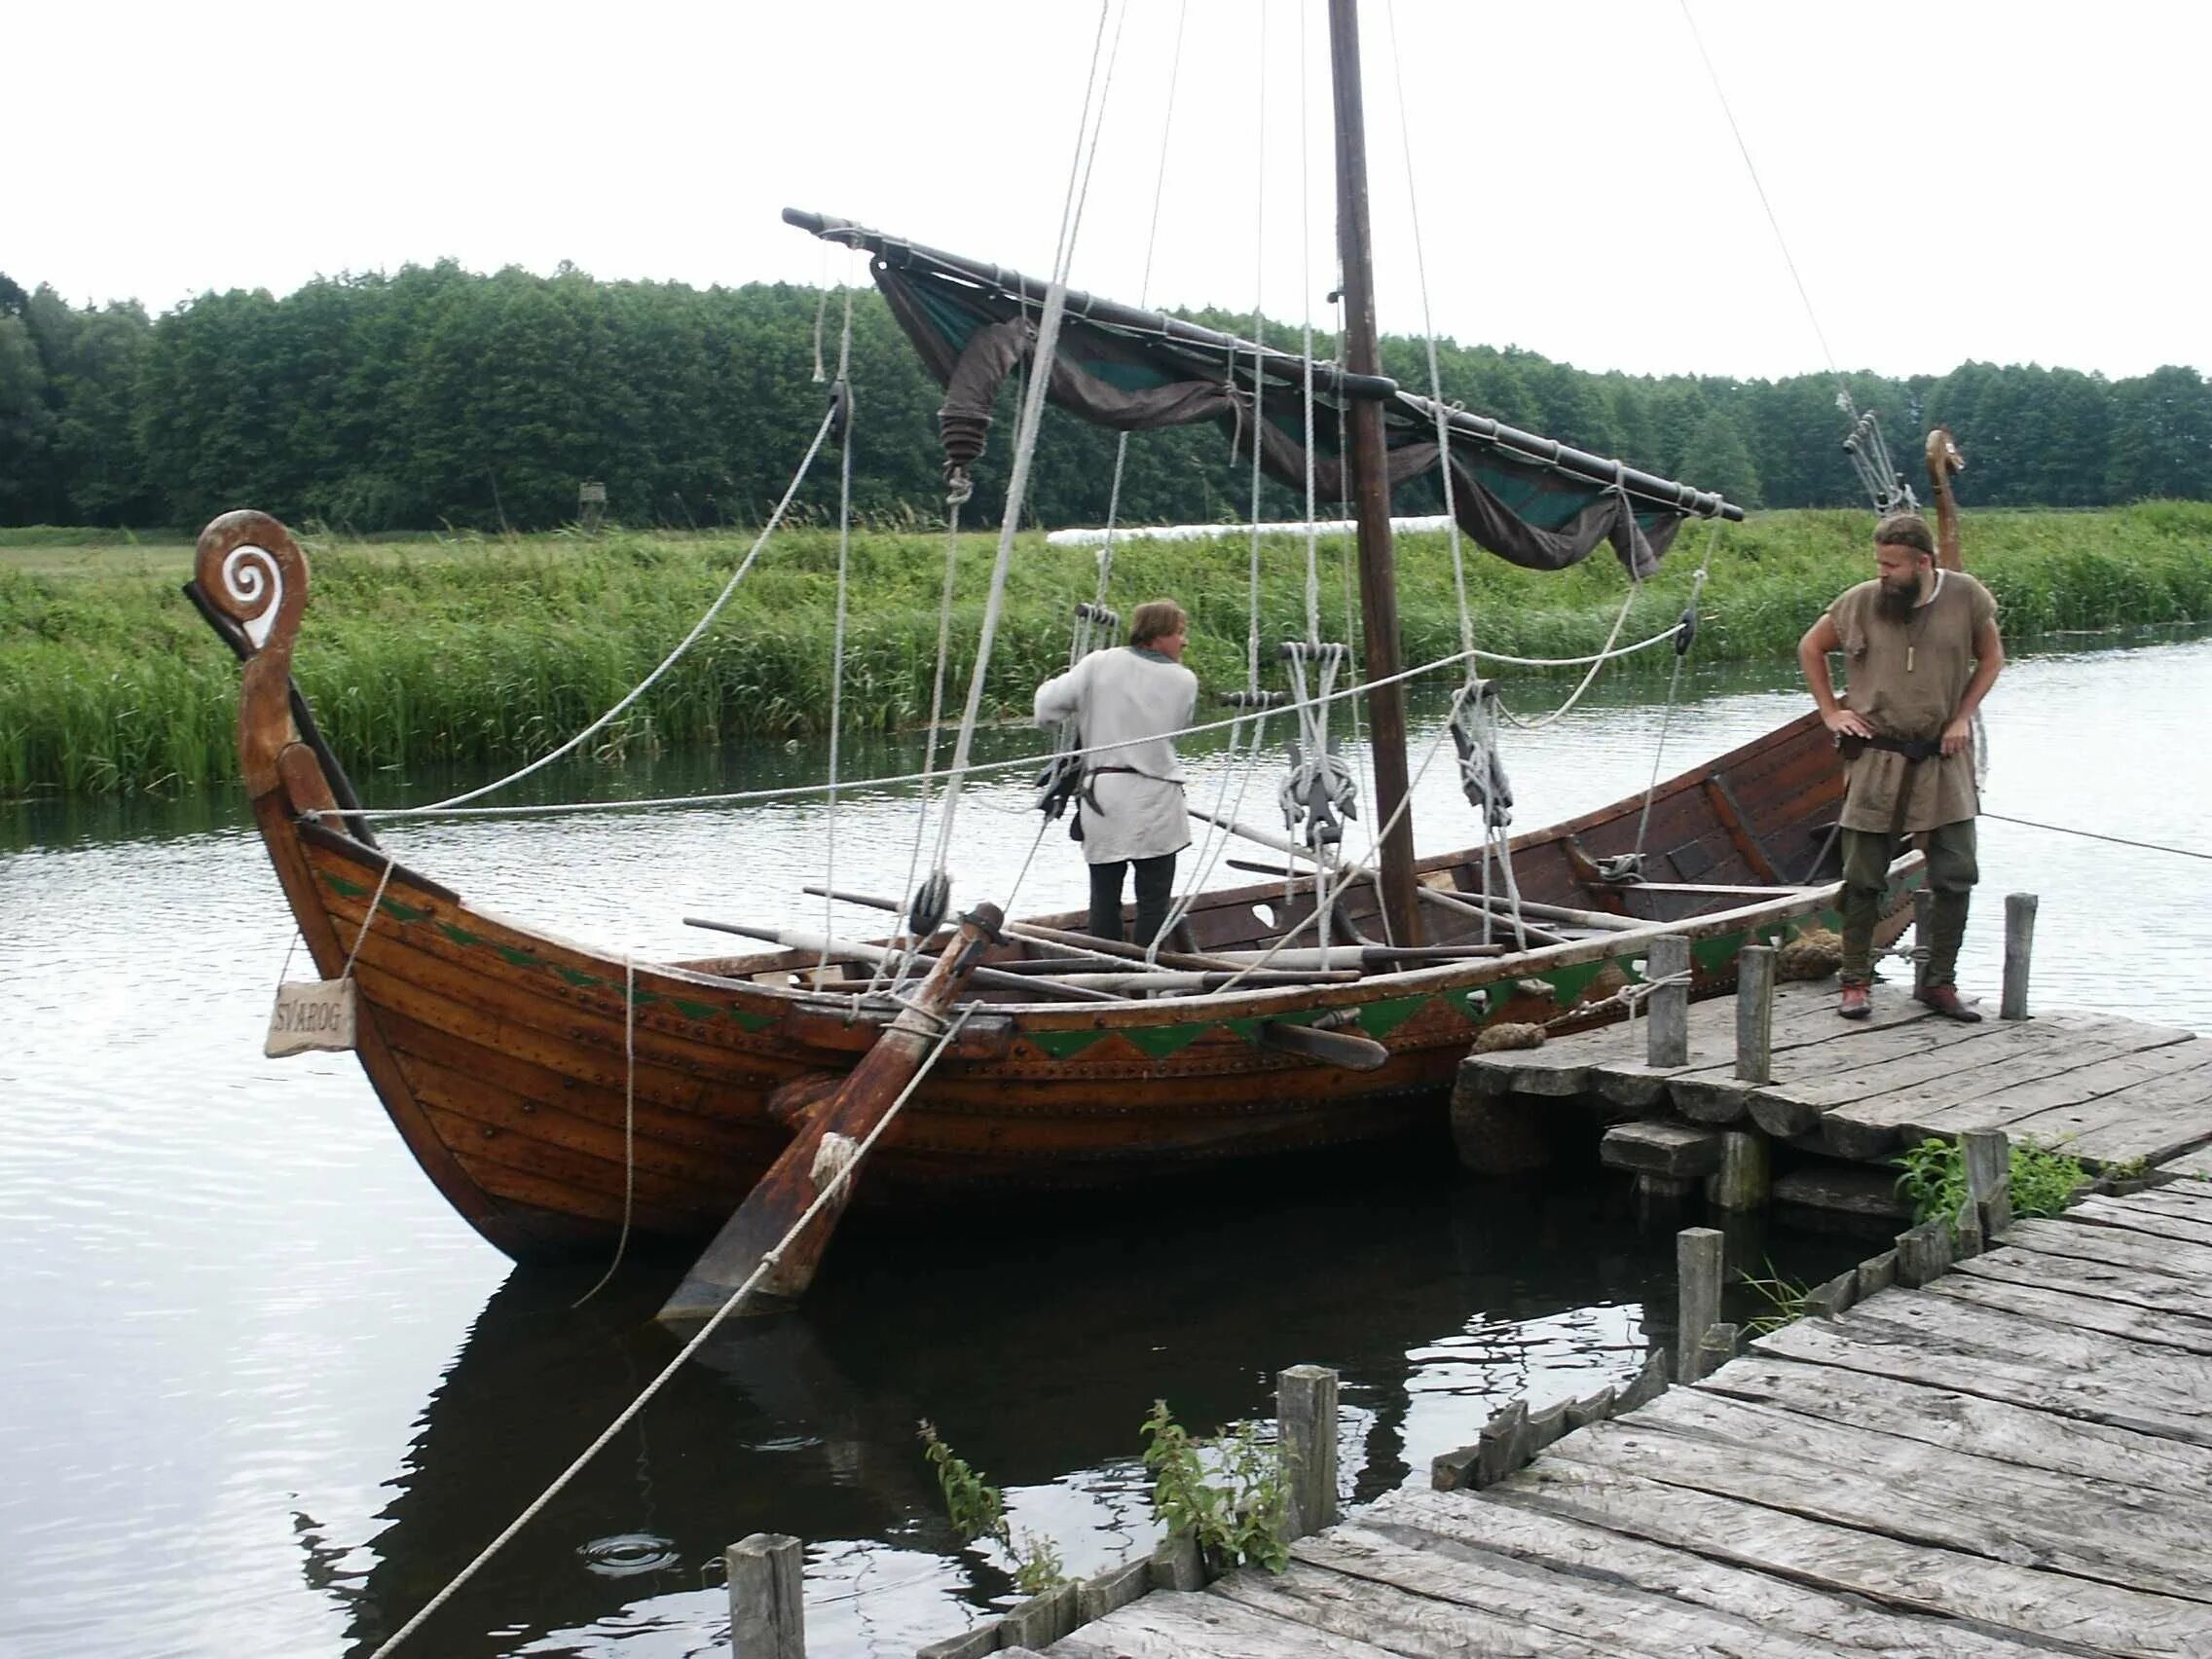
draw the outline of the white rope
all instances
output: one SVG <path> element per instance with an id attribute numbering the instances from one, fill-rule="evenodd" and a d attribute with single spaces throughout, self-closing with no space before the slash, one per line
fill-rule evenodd
<path id="1" fill-rule="evenodd" d="M 1641 860 L 1653 802 L 1674 714 L 1677 707 L 1679 682 L 1688 652 L 1687 645 L 1678 645 L 1663 712 L 1661 728 L 1655 747 L 1652 767 L 1640 816 L 1634 853 Z M 1686 608 L 1693 618 L 1708 576 L 1711 562 L 1719 540 L 1722 520 L 1715 516 L 1712 526 L 1704 558 L 1694 576 Z"/>
<path id="2" fill-rule="evenodd" d="M 361 815 L 380 819 L 453 819 L 548 816 L 685 806 L 732 805 L 763 800 L 781 800 L 827 793 L 827 785 L 793 785 L 753 790 L 676 796 L 477 807 L 437 805 L 422 807 L 362 808 Z M 1330 702 L 1359 696 L 1380 687 L 1421 678 L 1473 660 L 1539 669 L 1582 667 L 1595 662 L 1627 658 L 1674 640 L 1677 629 L 1672 627 L 1635 644 L 1598 654 L 1557 658 L 1530 658 L 1482 650 L 1458 652 L 1329 693 Z M 1035 767 L 1035 755 L 975 764 L 856 780 L 848 786 L 853 790 L 893 788 Z M 1237 715 L 1159 734 L 1173 741 L 1229 729 L 1245 717 Z M 1083 757 L 1125 749 L 1137 739 L 1096 745 L 1071 753 Z M 303 810 L 299 817 L 315 820 L 351 816 L 351 808 Z"/>
<path id="3" fill-rule="evenodd" d="M 1144 262 L 1135 303 L 1140 309 L 1147 303 L 1165 180 L 1187 18 L 1188 0 L 1182 0 L 1178 7 L 1177 24 L 1169 77 Z M 1127 452 L 1132 434 L 1124 429 L 1118 436 L 1104 537 L 1098 556 L 1096 602 L 1103 607 L 1109 590 L 1116 532 Z"/>
<path id="4" fill-rule="evenodd" d="M 1068 274 L 1082 220 L 1089 177 L 1084 128 L 1088 123 L 1089 159 L 1093 159 L 1104 121 L 1106 92 L 1110 88 L 1113 64 L 1107 58 L 1103 84 L 1100 71 L 1109 7 L 1102 1 L 1089 79 L 1087 89 L 1053 275 L 1048 288 L 1032 356 L 1035 368 L 1026 388 L 996 557 L 965 710 L 940 814 L 936 861 L 939 870 L 946 866 L 995 638 L 1004 609 L 1006 586 L 1065 309 Z M 1099 99 L 1098 120 L 1090 124 L 1093 89 Z"/>
<path id="5" fill-rule="evenodd" d="M 634 1146 L 636 1060 L 635 1036 L 636 984 L 634 952 L 626 946 L 623 953 L 625 977 L 624 984 L 625 1114 L 624 1126 L 625 1186 L 622 1220 L 615 1252 L 604 1274 L 570 1307 L 571 1311 L 593 1299 L 613 1277 L 623 1260 L 633 1224 L 635 1164 Z"/>
<path id="6" fill-rule="evenodd" d="M 811 466 L 836 414 L 834 404 L 825 415 L 785 493 L 740 565 L 692 629 L 647 677 L 595 721 L 556 749 L 498 780 L 440 801 L 430 810 L 455 808 L 502 789 L 571 754 L 631 707 L 682 658 L 714 622 L 779 526 Z M 425 809 L 416 809 L 416 815 L 424 815 Z"/>
<path id="7" fill-rule="evenodd" d="M 1455 486 L 1452 467 L 1452 433 L 1448 407 L 1445 401 L 1425 270 L 1425 260 L 1414 159 L 1393 0 L 1386 0 L 1385 13 L 1404 158 L 1409 209 L 1432 402 L 1438 433 L 1439 461 L 1462 650 L 1471 650 L 1474 643 L 1459 527 L 1456 515 Z"/>
<path id="8" fill-rule="evenodd" d="M 947 1023 L 912 1078 L 843 1166 L 835 1170 L 810 1205 L 746 1279 L 673 1358 L 561 1474 L 413 1617 L 374 1651 L 370 1659 L 387 1659 L 505 1546 L 626 1426 L 752 1293 L 764 1276 L 779 1264 L 784 1250 L 834 1200 L 869 1150 L 894 1122 L 969 1017 L 964 1008 Z"/>
<path id="9" fill-rule="evenodd" d="M 1601 652 L 1591 662 L 1587 672 L 1566 701 L 1546 714 L 1524 719 L 1516 715 L 1499 700 L 1498 709 L 1508 722 L 1521 729 L 1535 730 L 1544 728 L 1563 719 L 1575 708 L 1590 688 L 1603 666 L 1610 659 L 1609 652 L 1620 633 L 1641 591 L 1641 584 L 1632 576 L 1631 584 Z M 1671 638 L 1677 630 L 1671 629 L 1667 632 Z"/>
<path id="10" fill-rule="evenodd" d="M 358 956 L 372 927 L 396 862 L 387 855 L 384 868 L 339 977 L 343 981 L 352 977 Z M 291 954 L 287 951 L 287 965 Z"/>
<path id="11" fill-rule="evenodd" d="M 1228 761 L 1217 793 L 1214 817 L 1207 824 L 1191 878 L 1145 952 L 1146 966 L 1155 966 L 1161 944 L 1186 918 L 1234 835 L 1226 822 L 1240 819 L 1244 799 L 1264 746 L 1267 713 L 1264 709 L 1255 718 L 1253 739 L 1241 769 L 1236 764 L 1237 731 L 1234 726 L 1230 733 Z M 1236 801 L 1225 815 L 1222 810 L 1232 773 L 1239 776 Z"/>
<path id="12" fill-rule="evenodd" d="M 836 841 L 841 728 L 841 697 L 848 625 L 852 483 L 855 414 L 850 377 L 853 311 L 852 288 L 849 282 L 844 285 L 843 322 L 838 355 L 837 380 L 844 419 L 841 451 L 838 550 L 834 614 L 825 830 L 826 888 L 835 887 Z M 832 902 L 825 897 L 824 935 L 833 932 L 834 920 Z M 829 965 L 830 954 L 827 939 L 817 968 L 818 980 Z"/>

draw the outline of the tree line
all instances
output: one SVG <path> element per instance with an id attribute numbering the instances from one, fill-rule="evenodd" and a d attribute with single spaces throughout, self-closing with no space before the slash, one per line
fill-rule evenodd
<path id="1" fill-rule="evenodd" d="M 265 291 L 210 293 L 155 317 L 133 302 L 83 308 L 0 276 L 0 523 L 187 528 L 241 503 L 363 534 L 413 528 L 544 529 L 574 520 L 581 479 L 603 480 L 612 519 L 679 527 L 758 523 L 781 494 L 827 403 L 816 363 L 834 373 L 844 300 L 787 283 L 718 287 L 595 279 L 582 272 L 475 274 L 449 263 L 316 280 L 280 299 Z M 1921 485 L 1920 433 L 1947 424 L 1970 461 L 1959 492 L 1968 504 L 2089 507 L 2151 498 L 2212 498 L 2212 383 L 2182 365 L 2118 381 L 2076 370 L 1970 362 L 1942 375 L 1846 377 L 1857 407 L 1878 412 L 1908 480 Z M 1585 372 L 1527 350 L 1443 342 L 1438 351 L 1445 397 L 1515 425 L 1763 507 L 1850 505 L 1863 501 L 1840 445 L 1848 426 L 1834 379 L 1815 374 L 1769 381 Z M 879 523 L 940 512 L 934 416 L 940 393 L 871 288 L 852 295 L 856 506 Z M 1213 428 L 1135 434 L 1121 495 L 1124 522 L 1234 520 L 1248 511 L 1248 474 Z M 1099 523 L 1109 507 L 1115 437 L 1064 418 L 1047 422 L 1033 484 L 1034 516 L 1044 524 Z M 1383 367 L 1410 387 L 1428 385 L 1422 341 L 1386 337 Z M 1001 421 L 977 503 L 991 501 L 1013 422 Z M 812 482 L 801 511 L 834 510 L 834 467 Z M 1250 318 L 1199 311 L 1194 319 L 1246 333 Z M 1292 495 L 1271 486 L 1265 513 L 1295 512 Z M 1293 331 L 1269 329 L 1271 344 L 1296 346 Z"/>

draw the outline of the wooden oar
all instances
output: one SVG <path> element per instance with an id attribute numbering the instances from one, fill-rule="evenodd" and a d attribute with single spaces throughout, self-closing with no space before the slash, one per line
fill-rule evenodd
<path id="1" fill-rule="evenodd" d="M 856 1163 L 860 1146 L 919 1070 L 976 961 L 998 934 L 1001 917 L 995 906 L 984 903 L 966 918 L 914 995 L 830 1098 L 800 1118 L 793 1139 L 741 1203 L 656 1316 L 664 1324 L 695 1323 L 713 1316 L 792 1231 L 839 1169 Z M 853 1166 L 837 1194 L 787 1243 L 742 1312 L 767 1313 L 791 1307 L 809 1286 L 860 1172 Z"/>
<path id="2" fill-rule="evenodd" d="M 683 917 L 684 924 L 729 934 L 825 957 L 878 964 L 893 960 L 901 953 L 868 943 L 814 934 L 802 930 L 761 928 L 699 917 Z M 966 976 L 978 984 L 1018 991 L 1026 995 L 1092 1001 L 1124 1001 L 1112 993 L 1050 978 L 1034 978 L 987 967 L 972 967 Z"/>

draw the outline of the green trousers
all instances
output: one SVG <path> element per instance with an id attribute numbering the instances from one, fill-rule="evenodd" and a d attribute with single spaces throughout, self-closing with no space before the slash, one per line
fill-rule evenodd
<path id="1" fill-rule="evenodd" d="M 1926 831 L 1927 885 L 1934 897 L 1925 984 L 1945 987 L 1956 983 L 1956 961 L 1967 924 L 1972 889 L 1978 880 L 1975 823 L 1970 818 Z M 1844 829 L 1840 831 L 1844 859 L 1842 981 L 1846 984 L 1867 985 L 1871 978 L 1871 939 L 1886 892 L 1888 867 L 1905 837 L 1893 837 L 1884 831 Z"/>

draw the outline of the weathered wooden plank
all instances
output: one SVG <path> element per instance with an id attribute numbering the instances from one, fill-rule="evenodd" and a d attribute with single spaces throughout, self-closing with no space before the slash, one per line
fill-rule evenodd
<path id="1" fill-rule="evenodd" d="M 1861 1596 L 1889 1606 L 1980 1622 L 1984 1626 L 2105 1653 L 2201 1658 L 2212 1619 L 2200 1603 L 2144 1593 L 1962 1552 L 1906 1543 L 1880 1532 L 1857 1530 L 1553 1456 L 1516 1476 L 1495 1492 L 1509 1502 L 1563 1515 L 1720 1562 L 1753 1568 L 1825 1591 Z M 1936 1643 L 1922 1651 L 1939 1655 L 1951 1649 Z"/>
<path id="2" fill-rule="evenodd" d="M 2147 1235 L 2134 1229 L 2031 1218 L 2016 1221 L 2006 1242 L 2020 1248 L 2140 1269 L 2184 1282 L 2201 1297 L 2212 1296 L 2212 1249 L 2183 1240 Z"/>
<path id="3" fill-rule="evenodd" d="M 1386 1589 L 1408 1599 L 1476 1611 L 1481 1622 L 1464 1628 L 1466 1635 L 1489 1643 L 1499 1621 L 1538 1652 L 1575 1651 L 1572 1641 L 1588 1642 L 1590 1651 L 1676 1659 L 1685 1652 L 1744 1650 L 1783 1659 L 1813 1659 L 1846 1652 L 1830 1641 L 1761 1628 L 1735 1615 L 1611 1582 L 1472 1549 L 1422 1549 L 1364 1527 L 1347 1527 L 1294 1548 L 1293 1579 L 1303 1565 Z M 1390 1625 L 1371 1626 L 1373 1638 L 1391 1647 L 1405 1647 Z M 1541 1633 L 1555 1633 L 1564 1642 L 1543 1641 Z M 1391 1604 L 1382 1601 L 1376 1609 L 1387 1613 Z"/>
<path id="4" fill-rule="evenodd" d="M 1428 1598 L 1296 1562 L 1281 1575 L 1242 1572 L 1217 1583 L 1211 1594 L 1299 1628 L 1342 1638 L 1368 1638 L 1391 1653 L 1411 1655 L 1500 1654 L 1522 1659 L 1599 1659 L 1615 1650 L 1597 1629 L 1578 1635 L 1547 1627 L 1531 1627 L 1449 1601 Z"/>
<path id="5" fill-rule="evenodd" d="M 1954 1341 L 1947 1345 L 1873 1320 L 1863 1305 L 1837 1320 L 1802 1321 L 1758 1339 L 1752 1350 L 1875 1377 L 1888 1377 L 2194 1445 L 2212 1446 L 2212 1417 L 2188 1382 L 2170 1376 L 2127 1374 L 2116 1377 L 2064 1369 L 2064 1362 L 2019 1357 L 2010 1349 Z"/>
<path id="6" fill-rule="evenodd" d="M 2162 1170 L 2186 1176 L 2201 1178 L 2212 1177 L 2212 1144 L 2163 1161 L 2158 1165 Z"/>
<path id="7" fill-rule="evenodd" d="M 1911 1131 L 1950 1136 L 1965 1127 L 2004 1127 L 2017 1139 L 2024 1136 L 2047 1143 L 2059 1132 L 2043 1121 L 2046 1115 L 2077 1109 L 2133 1087 L 2200 1069 L 2206 1056 L 2194 1039 L 2183 1039 L 2134 1051 L 2036 1081 L 2014 1085 L 1985 1096 L 1915 1117 L 1908 1126 Z"/>
<path id="8" fill-rule="evenodd" d="M 1634 1419 L 1597 1426 L 1554 1449 L 1548 1456 L 1629 1472 L 1814 1519 L 2151 1593 L 2202 1602 L 2212 1631 L 2212 1582 L 2204 1571 L 2201 1509 L 2156 1504 L 2156 1494 L 2073 1479 L 1811 1419 L 1686 1388 L 1674 1390 Z"/>
<path id="9" fill-rule="evenodd" d="M 2125 1267 L 2007 1246 L 1996 1248 L 1956 1266 L 1959 1273 L 2027 1285 L 2038 1285 L 2129 1305 L 2158 1312 L 2193 1307 L 2212 1309 L 2212 1300 L 2194 1305 L 2187 1288 L 2168 1277 Z"/>
<path id="10" fill-rule="evenodd" d="M 1846 1035 L 1838 1040 L 1777 1051 L 1772 1054 L 1772 1080 L 1756 1086 L 1735 1076 L 1733 1063 L 1677 1075 L 1667 1083 L 1669 1098 L 1677 1110 L 1701 1122 L 1732 1122 L 1749 1111 L 1769 1133 L 1802 1133 L 1802 1127 L 1772 1127 L 1767 1119 L 1804 1118 L 1808 1127 L 1827 1105 L 1881 1091 L 1898 1080 L 1914 1080 L 1961 1069 L 1949 1051 L 1992 1040 L 1983 1026 L 1927 1020 L 1878 1025 L 1836 1023 Z"/>
<path id="11" fill-rule="evenodd" d="M 2111 1195 L 2118 1201 L 2148 1210 L 2212 1222 L 2212 1192 L 2193 1191 L 2198 1184 L 2191 1182 L 2177 1182 L 2165 1186 L 2151 1188 L 2127 1194 L 2122 1198 Z"/>
<path id="12" fill-rule="evenodd" d="M 1770 1190 L 1771 1202 L 1884 1222 L 1908 1218 L 1910 1209 L 1898 1194 L 1894 1172 L 1852 1165 L 1809 1164 L 1775 1179 Z"/>
<path id="13" fill-rule="evenodd" d="M 2014 1115 L 2025 1096 L 2007 1099 L 2013 1091 L 2044 1085 L 2053 1094 L 2045 1104 L 2063 1104 L 2068 1079 L 2076 1079 L 2081 1098 L 2092 1098 L 2111 1082 L 2112 1073 L 2092 1073 L 2091 1068 L 2187 1042 L 2193 1034 L 2171 1027 L 2128 1026 L 2067 1033 L 2062 1039 L 2036 1046 L 2011 1046 L 2010 1051 L 1954 1076 L 1944 1076 L 1834 1106 L 1822 1114 L 1821 1132 L 1838 1156 L 1865 1159 L 1883 1155 L 1899 1143 L 1938 1135 L 1949 1138 L 1968 1128 L 1996 1127 Z"/>
<path id="14" fill-rule="evenodd" d="M 1713 1392 L 1969 1454 L 2082 1477 L 2165 1490 L 2199 1505 L 2212 1505 L 2212 1450 L 2036 1409 L 1879 1375 L 1871 1375 L 1752 1351 L 1697 1386 Z"/>
<path id="15" fill-rule="evenodd" d="M 1680 1178 L 1704 1176 L 1719 1168 L 1723 1142 L 1719 1131 L 1666 1122 L 1654 1121 L 1613 1125 L 1603 1137 L 1600 1149 L 1601 1162 L 1609 1167 L 1656 1173 Z"/>
<path id="16" fill-rule="evenodd" d="M 1979 1307 L 2009 1312 L 2081 1331 L 2102 1332 L 2152 1346 L 2173 1347 L 2189 1353 L 2212 1356 L 2212 1320 L 2172 1309 L 2157 1311 L 2053 1287 L 1954 1272 L 1927 1286 L 1933 1292 Z M 2207 1367 L 2206 1382 L 2212 1387 L 2212 1367 Z"/>
<path id="17" fill-rule="evenodd" d="M 1968 1076 L 2018 1047 L 2043 1048 L 2060 1043 L 2063 1035 L 2039 1023 L 2033 1037 L 2015 1036 L 2020 1028 L 1943 1021 L 1898 1027 L 1835 1054 L 1836 1063 L 1818 1071 L 1797 1063 L 1778 1070 L 1774 1082 L 1752 1094 L 1753 1114 L 1819 1114 L 1849 1102 L 1888 1095 L 1898 1090 Z M 1791 1128 L 1775 1132 L 1798 1133 L 1808 1126 L 1793 1116 Z"/>
<path id="18" fill-rule="evenodd" d="M 1920 1659 L 1937 1652 L 1960 1659 L 2018 1659 L 2048 1651 L 1950 1619 L 1891 1610 L 1762 1571 L 1747 1570 L 1524 1502 L 1469 1501 L 1428 1493 L 1403 1491 L 1387 1494 L 1361 1515 L 1367 1530 L 1453 1558 L 1475 1550 L 1599 1576 L 1747 1619 L 1763 1630 L 1825 1640 L 1868 1659 Z"/>
<path id="19" fill-rule="evenodd" d="M 1051 1650 L 1054 1659 L 1392 1659 L 1389 1650 L 1367 1641 L 1288 1621 L 1207 1592 L 1156 1592 L 1060 1639 Z"/>

